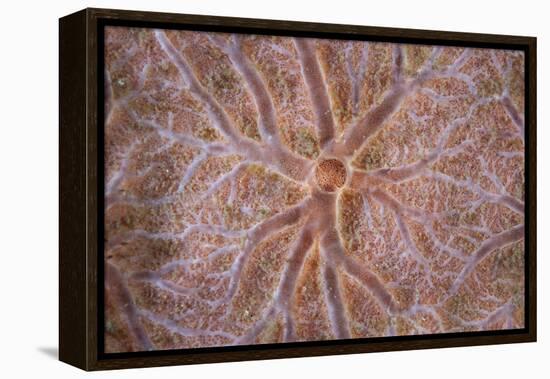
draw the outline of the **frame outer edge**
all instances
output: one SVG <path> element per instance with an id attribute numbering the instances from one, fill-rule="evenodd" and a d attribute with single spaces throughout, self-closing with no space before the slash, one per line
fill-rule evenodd
<path id="1" fill-rule="evenodd" d="M 530 153 L 526 158 L 529 162 L 529 171 L 526 175 L 526 182 L 529 187 L 530 197 L 530 201 L 527 205 L 529 214 L 529 235 L 530 251 L 528 252 L 529 262 L 529 286 L 527 295 L 529 300 L 529 336 L 532 343 L 537 341 L 537 246 L 537 182 L 536 178 L 537 174 L 537 167 L 536 163 L 537 151 L 537 55 L 537 37 L 531 37 L 528 41 L 529 75 L 529 92 L 528 90 L 529 103 L 527 108 L 529 123 L 529 149 Z"/>
<path id="2" fill-rule="evenodd" d="M 60 133 L 60 153 L 74 150 L 84 154 L 83 164 L 76 159 L 72 166 L 79 164 L 83 167 L 77 178 L 85 183 L 79 188 L 84 194 L 68 196 L 76 207 L 86 204 L 80 212 L 60 217 L 60 221 L 71 222 L 82 226 L 83 239 L 74 238 L 70 241 L 83 243 L 82 255 L 72 258 L 75 271 L 85 266 L 81 276 L 73 282 L 81 286 L 80 299 L 73 302 L 81 308 L 64 310 L 82 318 L 64 329 L 82 336 L 71 347 L 79 359 L 70 361 L 68 354 L 61 346 L 69 347 L 68 343 L 61 338 L 62 330 L 60 317 L 60 360 L 87 370 L 97 370 L 266 359 L 270 359 L 417 349 L 452 347 L 536 341 L 536 150 L 536 38 L 512 36 L 390 28 L 252 19 L 106 9 L 88 8 L 60 20 L 60 28 L 63 20 L 77 16 L 83 19 L 79 36 L 68 37 L 74 42 L 80 41 L 81 45 L 74 48 L 78 57 L 85 61 L 72 68 L 85 76 L 81 83 L 64 83 L 61 59 L 74 60 L 60 48 L 60 83 L 79 90 L 78 104 L 85 107 L 80 114 L 73 115 L 75 125 L 83 126 L 70 131 L 74 135 Z M 311 32 L 321 30 L 325 32 L 364 36 L 385 36 L 389 38 L 402 38 L 405 34 L 425 41 L 438 40 L 478 43 L 509 43 L 520 48 L 527 48 L 529 60 L 529 105 L 527 109 L 530 154 L 527 158 L 530 164 L 526 182 L 529 186 L 530 201 L 527 205 L 530 212 L 529 286 L 528 291 L 530 329 L 524 333 L 496 336 L 436 338 L 430 341 L 382 341 L 373 343 L 308 347 L 285 347 L 261 350 L 245 347 L 239 351 L 203 353 L 195 352 L 161 356 L 137 356 L 129 358 L 118 358 L 100 359 L 98 355 L 98 304 L 99 299 L 98 286 L 98 249 L 101 245 L 98 239 L 98 179 L 98 152 L 102 152 L 102 146 L 98 146 L 98 56 L 97 43 L 98 19 L 143 21 L 152 20 L 157 22 L 263 28 L 293 32 Z M 60 158 L 60 188 L 69 180 L 68 162 L 63 163 Z M 60 131 L 62 124 L 62 119 L 67 110 L 63 108 L 60 95 Z M 61 253 L 63 240 L 60 226 L 60 258 L 67 256 Z M 60 297 L 67 295 L 61 288 L 62 269 L 60 267 Z M 76 222 L 74 216 L 85 216 L 81 225 Z M 85 130 L 84 139 L 78 134 Z M 60 214 L 62 194 L 60 189 Z M 80 137 L 78 141 L 70 139 Z"/>
<path id="3" fill-rule="evenodd" d="M 86 241 L 85 230 L 87 222 L 85 208 L 86 201 L 85 194 L 86 173 L 84 169 L 86 145 L 85 133 L 86 97 L 85 11 L 80 11 L 59 19 L 59 193 L 59 350 L 59 360 L 83 369 L 87 367 L 85 353 L 87 344 L 85 312 L 87 307 L 86 290 Z"/>

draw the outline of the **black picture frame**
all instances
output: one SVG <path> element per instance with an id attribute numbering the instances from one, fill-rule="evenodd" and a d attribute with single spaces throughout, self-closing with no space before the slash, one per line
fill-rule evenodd
<path id="1" fill-rule="evenodd" d="M 86 370 L 96 370 L 280 358 L 481 345 L 536 341 L 536 38 L 512 36 L 296 22 L 89 8 L 59 19 L 59 170 L 59 216 L 59 360 Z M 313 37 L 332 38 L 522 50 L 525 54 L 525 171 L 526 175 L 525 208 L 525 291 L 525 329 L 376 338 L 208 348 L 181 350 L 104 354 L 103 349 L 103 183 L 103 28 L 107 25 L 114 25 Z"/>

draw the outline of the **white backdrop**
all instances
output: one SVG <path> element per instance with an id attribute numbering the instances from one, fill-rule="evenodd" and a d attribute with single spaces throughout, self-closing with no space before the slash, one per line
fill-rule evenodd
<path id="1" fill-rule="evenodd" d="M 490 377 L 509 378 L 539 373 L 536 378 L 550 374 L 548 359 L 542 352 L 550 353 L 548 307 L 549 266 L 546 255 L 550 245 L 550 235 L 545 215 L 550 209 L 550 175 L 544 173 L 550 161 L 550 149 L 544 146 L 550 139 L 550 130 L 546 128 L 549 112 L 543 105 L 548 106 L 549 76 L 545 70 L 550 68 L 550 28 L 542 1 L 499 1 L 492 4 L 478 0 L 442 1 L 378 1 L 369 3 L 357 0 L 317 1 L 278 0 L 272 1 L 217 0 L 155 1 L 138 0 L 86 1 L 33 1 L 18 0 L 3 2 L 1 29 L 0 90 L 2 101 L 0 116 L 0 169 L 2 180 L 0 187 L 1 254 L 0 293 L 0 375 L 5 378 L 32 377 L 72 378 L 84 375 L 81 371 L 57 361 L 57 333 L 58 147 L 57 116 L 58 18 L 87 6 L 308 21 L 538 36 L 538 132 L 539 150 L 538 190 L 539 236 L 538 241 L 539 343 L 494 346 L 264 361 L 134 370 L 91 374 L 97 377 L 122 378 L 178 378 L 251 377 L 274 378 L 303 375 L 325 378 L 347 375 L 376 378 L 401 376 L 431 378 Z"/>

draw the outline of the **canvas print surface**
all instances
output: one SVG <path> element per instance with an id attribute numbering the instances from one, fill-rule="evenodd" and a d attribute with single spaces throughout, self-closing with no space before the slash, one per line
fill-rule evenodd
<path id="1" fill-rule="evenodd" d="M 106 353 L 358 338 L 524 328 L 524 54 L 520 51 L 154 29 L 107 26 L 105 30 L 104 211 L 104 348 Z"/>

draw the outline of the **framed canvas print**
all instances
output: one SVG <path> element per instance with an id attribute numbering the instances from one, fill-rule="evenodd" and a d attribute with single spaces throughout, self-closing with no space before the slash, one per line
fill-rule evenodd
<path id="1" fill-rule="evenodd" d="M 95 9 L 87 9 L 60 19 L 60 360 L 88 370 L 536 341 L 536 186 L 535 182 L 536 140 L 536 40 L 532 37 L 491 35 Z"/>

